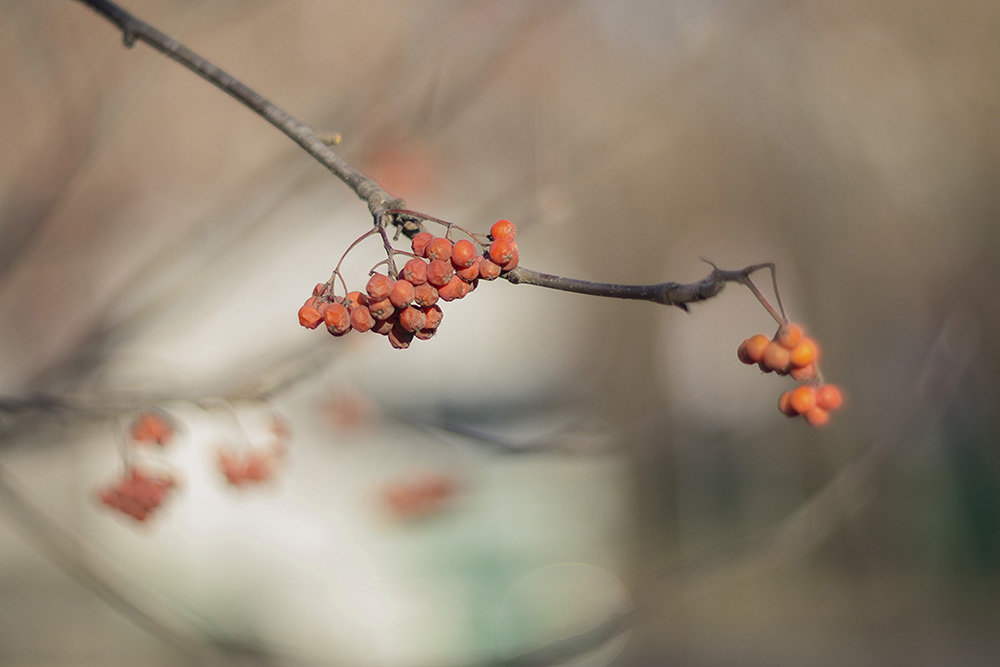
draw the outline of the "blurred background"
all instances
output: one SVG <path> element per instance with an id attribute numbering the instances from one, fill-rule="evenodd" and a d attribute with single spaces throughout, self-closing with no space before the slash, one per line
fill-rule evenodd
<path id="1" fill-rule="evenodd" d="M 483 232 L 501 216 L 518 223 L 522 265 L 542 271 L 613 283 L 694 282 L 709 272 L 703 256 L 729 269 L 774 260 L 786 307 L 823 345 L 826 378 L 846 388 L 848 405 L 821 431 L 777 413 L 777 396 L 792 383 L 738 364 L 736 345 L 775 326 L 747 290 L 734 286 L 688 313 L 647 303 L 604 300 L 496 281 L 448 307 L 438 336 L 398 352 L 377 336 L 332 337 L 298 327 L 295 311 L 371 221 L 363 202 L 270 126 L 200 79 L 141 44 L 127 51 L 112 26 L 79 3 L 0 0 L 0 665 L 246 664 L 359 665 L 573 664 L 778 665 L 994 665 L 1000 646 L 1000 429 L 997 416 L 1000 174 L 1000 7 L 991 2 L 698 0 L 504 2 L 127 1 L 126 8 L 201 53 L 316 129 L 343 135 L 338 152 L 415 208 Z M 121 451 L 179 483 L 151 518 L 141 524 L 100 504 L 96 494 L 122 476 Z M 287 449 L 267 483 L 233 487 L 218 470 L 219 451 L 268 452 L 277 438 Z M 132 447 L 123 432 L 147 408 L 161 409 L 178 431 L 168 447 Z M 351 289 L 359 289 L 381 249 L 369 241 L 344 263 Z M 412 501 L 430 479 L 437 486 L 433 503 Z"/>

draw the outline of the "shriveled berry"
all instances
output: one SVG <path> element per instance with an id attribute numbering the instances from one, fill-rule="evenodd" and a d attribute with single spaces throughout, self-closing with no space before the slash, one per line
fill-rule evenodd
<path id="1" fill-rule="evenodd" d="M 388 334 L 388 338 L 393 348 L 398 349 L 405 349 L 409 347 L 414 337 L 413 332 L 407 331 L 397 324 L 395 327 L 394 325 Z"/>
<path id="2" fill-rule="evenodd" d="M 376 320 L 374 325 L 371 330 L 373 332 L 380 335 L 388 335 L 392 328 L 396 323 L 397 319 L 395 315 L 387 319 L 381 320 Z"/>
<path id="3" fill-rule="evenodd" d="M 435 329 L 439 327 L 443 319 L 443 310 L 437 305 L 421 308 L 426 317 L 426 323 L 424 328 Z"/>
<path id="4" fill-rule="evenodd" d="M 780 397 L 778 407 L 780 412 L 785 415 L 791 417 L 797 416 L 799 414 L 792 405 L 791 401 L 793 392 L 791 390 L 783 393 Z"/>
<path id="5" fill-rule="evenodd" d="M 804 414 L 804 418 L 810 425 L 818 427 L 825 425 L 829 420 L 829 411 L 817 406 L 813 408 Z"/>
<path id="6" fill-rule="evenodd" d="M 804 334 L 801 326 L 793 322 L 787 322 L 780 327 L 775 335 L 774 340 L 787 349 L 790 350 L 794 349 L 802 339 Z"/>
<path id="7" fill-rule="evenodd" d="M 396 281 L 389 295 L 389 301 L 397 308 L 403 308 L 412 303 L 415 293 L 415 289 L 413 284 L 407 280 L 404 279 Z"/>
<path id="8" fill-rule="evenodd" d="M 502 267 L 513 260 L 517 252 L 514 242 L 510 239 L 502 238 L 494 241 L 490 246 L 489 251 L 489 257 L 493 262 Z"/>
<path id="9" fill-rule="evenodd" d="M 789 351 L 774 341 L 770 341 L 764 350 L 760 363 L 761 366 L 768 371 L 785 372 L 789 365 Z"/>
<path id="10" fill-rule="evenodd" d="M 398 320 L 401 327 L 405 330 L 411 332 L 416 332 L 426 326 L 426 315 L 420 309 L 410 306 L 400 312 L 398 316 Z"/>
<path id="11" fill-rule="evenodd" d="M 468 284 L 463 281 L 457 276 L 453 275 L 447 284 L 438 288 L 438 293 L 441 299 L 447 302 L 462 298 L 465 294 L 463 287 L 467 288 Z"/>
<path id="12" fill-rule="evenodd" d="M 372 302 L 380 301 L 387 299 L 393 287 L 395 281 L 390 276 L 379 273 L 375 273 L 370 278 L 366 287 L 366 291 Z"/>
<path id="13" fill-rule="evenodd" d="M 804 414 L 816 406 L 816 394 L 815 390 L 812 386 L 804 385 L 792 390 L 790 400 L 792 408 L 800 414 Z"/>
<path id="14" fill-rule="evenodd" d="M 346 305 L 349 310 L 358 305 L 367 305 L 369 301 L 367 295 L 358 291 L 350 291 L 344 299 L 344 305 Z"/>
<path id="15" fill-rule="evenodd" d="M 414 253 L 419 256 L 424 257 L 425 255 L 427 246 L 434 237 L 430 232 L 420 232 L 413 237 L 411 241 L 411 246 Z"/>
<path id="16" fill-rule="evenodd" d="M 313 296 L 318 296 L 322 295 L 326 288 L 326 283 L 319 283 L 314 286 Z"/>
<path id="17" fill-rule="evenodd" d="M 792 366 L 789 371 L 789 375 L 794 379 L 800 382 L 809 382 L 817 376 L 817 370 L 814 363 L 811 363 L 801 367 Z"/>
<path id="18" fill-rule="evenodd" d="M 831 384 L 824 384 L 817 389 L 816 396 L 816 402 L 819 407 L 829 411 L 839 409 L 843 403 L 843 395 L 838 386 Z"/>
<path id="19" fill-rule="evenodd" d="M 433 337 L 436 333 L 438 329 L 432 329 L 424 328 L 414 333 L 414 337 L 420 340 L 428 340 Z"/>
<path id="20" fill-rule="evenodd" d="M 464 268 L 456 269 L 455 274 L 465 281 L 471 283 L 479 278 L 479 267 L 483 257 L 477 254 L 472 264 Z"/>
<path id="21" fill-rule="evenodd" d="M 451 251 L 451 260 L 456 270 L 467 268 L 473 265 L 479 255 L 475 246 L 469 239 L 461 239 L 454 244 Z"/>
<path id="22" fill-rule="evenodd" d="M 442 237 L 436 237 L 426 246 L 426 257 L 431 260 L 450 261 L 452 254 L 453 245 L 451 241 Z"/>
<path id="23" fill-rule="evenodd" d="M 484 280 L 489 281 L 494 280 L 500 276 L 501 272 L 501 266 L 485 256 L 479 263 L 479 277 Z"/>
<path id="24" fill-rule="evenodd" d="M 426 283 L 420 285 L 415 288 L 414 303 L 420 306 L 431 306 L 438 302 L 439 297 L 438 290 L 432 285 Z"/>
<path id="25" fill-rule="evenodd" d="M 515 238 L 517 231 L 516 226 L 510 220 L 502 219 L 497 221 L 491 226 L 490 235 L 494 240 L 505 239 L 513 240 Z"/>
<path id="26" fill-rule="evenodd" d="M 814 362 L 818 359 L 819 351 L 817 346 L 811 337 L 804 337 L 790 352 L 790 363 L 795 366 L 802 367 Z"/>
<path id="27" fill-rule="evenodd" d="M 333 334 L 343 334 L 350 330 L 351 327 L 349 311 L 345 306 L 339 303 L 333 303 L 328 307 L 324 313 L 324 320 L 329 331 Z"/>
<path id="28" fill-rule="evenodd" d="M 401 273 L 403 279 L 407 280 L 415 287 L 425 283 L 427 279 L 427 262 L 418 258 L 411 258 L 404 266 Z"/>
<path id="29" fill-rule="evenodd" d="M 450 263 L 442 260 L 433 260 L 428 264 L 427 275 L 428 283 L 436 287 L 442 287 L 450 281 L 454 273 L 453 268 Z"/>
<path id="30" fill-rule="evenodd" d="M 310 297 L 298 311 L 298 319 L 301 326 L 311 329 L 315 329 L 323 320 L 323 316 L 318 307 L 318 300 L 314 297 Z"/>
<path id="31" fill-rule="evenodd" d="M 744 340 L 738 348 L 738 357 L 741 362 L 748 365 L 758 363 L 762 360 L 765 349 L 770 341 L 762 334 L 756 334 Z"/>
<path id="32" fill-rule="evenodd" d="M 368 308 L 372 316 L 376 319 L 380 320 L 387 319 L 392 316 L 395 311 L 394 306 L 388 298 L 369 304 Z"/>
<path id="33" fill-rule="evenodd" d="M 371 314 L 367 306 L 357 305 L 350 312 L 351 325 L 354 330 L 361 332 L 369 331 L 375 324 L 375 319 Z"/>

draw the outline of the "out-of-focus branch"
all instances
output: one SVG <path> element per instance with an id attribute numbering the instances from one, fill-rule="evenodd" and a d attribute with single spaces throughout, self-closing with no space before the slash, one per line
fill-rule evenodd
<path id="1" fill-rule="evenodd" d="M 105 18 L 122 31 L 125 45 L 131 48 L 137 40 L 144 42 L 163 54 L 186 67 L 236 99 L 242 104 L 262 117 L 290 138 L 346 184 L 362 199 L 366 201 L 377 223 L 383 224 L 389 220 L 384 214 L 385 209 L 403 207 L 404 203 L 384 190 L 377 182 L 361 173 L 333 151 L 317 134 L 313 129 L 206 59 L 164 33 L 137 18 L 110 0 L 78 0 Z"/>

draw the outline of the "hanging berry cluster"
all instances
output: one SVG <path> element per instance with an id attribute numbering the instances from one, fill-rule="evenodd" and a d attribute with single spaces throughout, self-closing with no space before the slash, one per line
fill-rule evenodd
<path id="1" fill-rule="evenodd" d="M 98 492 L 99 499 L 106 506 L 142 522 L 146 521 L 166 500 L 170 491 L 176 487 L 176 481 L 170 473 L 152 474 L 136 461 L 132 446 L 152 445 L 165 446 L 171 442 L 176 430 L 170 419 L 160 411 L 148 410 L 139 414 L 127 428 L 127 434 L 131 442 L 126 442 L 124 452 L 125 468 L 121 477 Z"/>
<path id="2" fill-rule="evenodd" d="M 451 223 L 420 215 L 424 219 L 447 226 L 446 236 L 439 237 L 425 231 L 416 234 L 411 241 L 412 252 L 393 249 L 382 227 L 368 232 L 350 246 L 344 256 L 362 240 L 376 233 L 381 234 L 388 258 L 372 268 L 364 291 L 348 291 L 340 272 L 343 256 L 327 283 L 318 284 L 298 312 L 299 322 L 305 328 L 316 329 L 322 322 L 333 336 L 343 336 L 351 331 L 370 332 L 386 336 L 395 349 L 406 349 L 414 339 L 426 340 L 434 336 L 444 316 L 439 303 L 462 299 L 477 287 L 480 280 L 491 281 L 517 266 L 519 259 L 515 224 L 505 219 L 492 224 L 489 236 L 474 234 Z M 398 255 L 408 256 L 401 270 L 397 270 L 395 260 Z M 451 235 L 457 229 L 468 237 L 453 241 Z M 344 288 L 344 296 L 335 295 L 337 279 Z M 387 272 L 375 271 L 382 263 L 387 265 Z"/>
<path id="3" fill-rule="evenodd" d="M 794 389 L 784 392 L 779 399 L 779 411 L 790 417 L 801 415 L 812 426 L 823 426 L 830 420 L 830 412 L 840 408 L 844 402 L 842 392 L 836 385 L 824 383 L 819 372 L 819 347 L 813 338 L 806 335 L 800 324 L 785 321 L 770 340 L 764 334 L 757 334 L 746 339 L 738 346 L 737 355 L 740 361 L 749 365 L 756 364 L 763 372 L 789 376 L 802 384 Z"/>

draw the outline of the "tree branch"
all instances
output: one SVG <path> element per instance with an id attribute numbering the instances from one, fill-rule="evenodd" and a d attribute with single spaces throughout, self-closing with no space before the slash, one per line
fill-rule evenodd
<path id="1" fill-rule="evenodd" d="M 377 223 L 384 223 L 388 220 L 383 211 L 390 208 L 403 208 L 406 204 L 384 190 L 377 182 L 361 173 L 333 151 L 317 134 L 313 129 L 206 59 L 164 33 L 139 19 L 109 0 L 78 0 L 105 18 L 122 31 L 125 45 L 131 48 L 137 40 L 144 42 L 169 58 L 185 66 L 259 115 L 294 141 L 353 190 L 368 206 Z"/>

